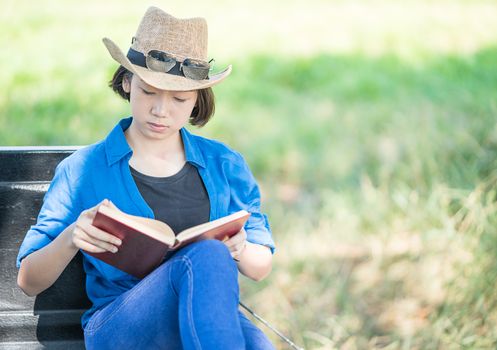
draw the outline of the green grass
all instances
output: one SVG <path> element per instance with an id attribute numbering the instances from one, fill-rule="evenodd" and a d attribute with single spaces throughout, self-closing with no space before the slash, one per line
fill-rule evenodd
<path id="1" fill-rule="evenodd" d="M 233 62 L 233 75 L 216 89 L 217 107 L 215 119 L 197 133 L 222 140 L 243 153 L 261 184 L 265 209 L 269 215 L 277 245 L 273 274 L 260 284 L 241 279 L 243 300 L 260 314 L 307 349 L 488 349 L 497 347 L 497 300 L 494 286 L 497 275 L 496 191 L 497 173 L 497 7 L 493 1 L 367 1 L 255 2 L 249 6 L 218 0 L 212 3 L 178 4 L 170 11 L 181 16 L 203 14 L 209 18 L 211 50 L 219 68 Z M 95 3 L 44 1 L 39 11 L 33 11 L 31 2 L 7 2 L 0 38 L 10 50 L 0 50 L 0 144 L 23 145 L 87 144 L 102 139 L 118 119 L 129 114 L 127 103 L 118 99 L 105 85 L 116 66 L 99 40 L 108 35 L 124 47 L 145 7 L 131 2 L 124 6 L 112 1 L 103 8 Z M 278 348 L 286 348 L 272 334 Z"/>

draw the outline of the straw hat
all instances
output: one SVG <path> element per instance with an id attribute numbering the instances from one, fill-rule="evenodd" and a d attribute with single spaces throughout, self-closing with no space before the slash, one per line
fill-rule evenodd
<path id="1" fill-rule="evenodd" d="M 231 73 L 231 65 L 219 73 L 213 75 L 209 74 L 207 78 L 199 80 L 188 78 L 182 73 L 181 64 L 186 58 L 207 62 L 207 24 L 204 18 L 177 19 L 156 7 L 150 7 L 146 12 L 133 39 L 128 54 L 124 55 L 120 48 L 111 40 L 107 38 L 102 39 L 112 58 L 134 74 L 138 76 L 146 83 L 159 89 L 182 91 L 202 89 L 218 84 Z M 159 71 L 148 68 L 146 58 L 151 50 L 157 50 L 174 56 L 178 62 L 176 66 L 168 72 Z"/>

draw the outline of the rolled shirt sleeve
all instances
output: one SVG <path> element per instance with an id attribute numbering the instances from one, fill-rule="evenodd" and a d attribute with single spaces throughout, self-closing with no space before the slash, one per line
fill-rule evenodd
<path id="1" fill-rule="evenodd" d="M 27 233 L 20 247 L 17 258 L 16 264 L 19 269 L 22 260 L 31 253 L 44 247 L 53 241 L 62 231 L 76 220 L 79 213 L 79 209 L 76 205 L 77 181 L 78 176 L 71 173 L 65 160 L 57 166 L 54 177 L 47 192 L 44 197 L 42 207 L 38 216 L 36 224 L 32 226 Z"/>
<path id="2" fill-rule="evenodd" d="M 261 212 L 261 197 L 259 187 L 249 167 L 241 154 L 236 153 L 236 160 L 230 164 L 234 168 L 231 168 L 229 180 L 231 191 L 230 206 L 232 212 L 242 208 L 248 211 L 251 215 L 244 227 L 247 233 L 247 241 L 269 247 L 274 254 L 275 246 L 267 216 Z"/>

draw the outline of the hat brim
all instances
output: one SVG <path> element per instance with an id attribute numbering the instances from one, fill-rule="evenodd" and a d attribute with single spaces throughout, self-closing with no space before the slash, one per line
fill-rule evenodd
<path id="1" fill-rule="evenodd" d="M 180 76 L 161 72 L 156 72 L 140 66 L 132 64 L 117 45 L 113 41 L 108 38 L 103 38 L 103 42 L 110 54 L 112 58 L 134 74 L 138 76 L 146 83 L 158 89 L 164 90 L 183 91 L 197 90 L 213 86 L 219 83 L 227 77 L 232 72 L 232 66 L 230 65 L 222 71 L 216 74 L 209 76 L 209 79 L 199 80 L 195 80 Z"/>

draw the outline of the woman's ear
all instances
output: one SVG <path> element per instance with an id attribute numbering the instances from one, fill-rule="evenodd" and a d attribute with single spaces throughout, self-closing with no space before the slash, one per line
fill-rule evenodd
<path id="1" fill-rule="evenodd" d="M 130 79 L 129 77 L 125 75 L 123 78 L 122 83 L 122 88 L 125 93 L 129 94 L 130 92 L 130 83 L 131 85 Z"/>

